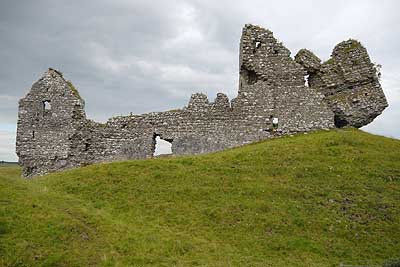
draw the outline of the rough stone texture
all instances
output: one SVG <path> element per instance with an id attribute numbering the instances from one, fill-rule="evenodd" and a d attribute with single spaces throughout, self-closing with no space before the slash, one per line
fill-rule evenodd
<path id="1" fill-rule="evenodd" d="M 290 51 L 274 38 L 271 31 L 252 25 L 246 25 L 243 30 L 240 46 L 240 75 L 238 96 L 230 102 L 226 94 L 218 93 L 214 101 L 210 103 L 206 95 L 198 93 L 192 95 L 186 108 L 171 111 L 116 117 L 110 119 L 103 124 L 86 119 L 83 101 L 72 84 L 64 79 L 61 73 L 50 68 L 33 86 L 31 90 L 19 103 L 19 112 L 17 136 L 17 152 L 24 176 L 29 177 L 45 174 L 49 172 L 93 163 L 129 159 L 149 158 L 153 156 L 156 136 L 172 143 L 172 152 L 177 155 L 207 153 L 241 145 L 268 138 L 317 129 L 327 129 L 335 127 L 334 120 L 338 104 L 332 104 L 327 95 L 332 88 L 324 69 L 330 70 L 325 63 L 321 65 L 317 57 L 307 50 L 300 51 L 295 61 L 290 56 Z M 361 80 L 374 81 L 375 88 L 369 82 L 362 92 L 373 95 L 380 87 L 369 65 L 353 68 L 343 56 L 339 46 L 334 52 L 346 72 L 346 76 L 357 84 Z M 333 79 L 335 86 L 334 95 L 342 92 L 335 88 L 343 86 L 347 89 L 349 81 L 335 77 Z M 367 114 L 369 119 L 376 108 L 376 102 L 363 102 L 366 111 L 373 110 Z M 345 114 L 350 113 L 360 117 L 359 110 L 352 104 Z M 305 86 L 304 76 L 312 74 L 312 87 Z M 365 54 L 351 54 L 351 58 L 365 60 Z M 360 77 L 369 74 L 368 79 Z"/>
<path id="2" fill-rule="evenodd" d="M 310 51 L 306 49 L 302 49 L 296 54 L 295 59 L 295 61 L 303 66 L 307 72 L 308 73 L 314 73 L 318 71 L 321 67 L 321 60 Z"/>
<path id="3" fill-rule="evenodd" d="M 301 50 L 295 57 L 297 62 L 303 65 L 308 74 L 308 80 L 309 86 L 324 94 L 324 100 L 335 114 L 335 125 L 338 127 L 348 126 L 361 127 L 373 121 L 388 105 L 384 94 L 379 82 L 379 78 L 375 66 L 371 62 L 366 49 L 357 41 L 352 39 L 342 42 L 335 46 L 330 59 L 318 67 L 318 63 L 319 59 L 309 51 Z"/>

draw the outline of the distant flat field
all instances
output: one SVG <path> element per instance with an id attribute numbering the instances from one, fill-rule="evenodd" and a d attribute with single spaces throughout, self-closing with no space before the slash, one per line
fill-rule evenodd
<path id="1" fill-rule="evenodd" d="M 18 163 L 16 162 L 0 162 L 0 167 L 5 167 L 14 166 L 18 166 Z"/>

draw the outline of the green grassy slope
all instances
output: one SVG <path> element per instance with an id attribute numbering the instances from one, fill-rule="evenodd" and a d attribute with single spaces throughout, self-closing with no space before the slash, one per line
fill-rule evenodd
<path id="1" fill-rule="evenodd" d="M 0 266 L 337 266 L 341 263 L 352 264 L 381 264 L 384 260 L 400 256 L 400 141 L 372 135 L 356 130 L 337 130 L 271 140 L 209 155 L 122 162 L 95 165 L 28 180 L 20 179 L 20 170 L 16 167 L 0 167 Z"/>

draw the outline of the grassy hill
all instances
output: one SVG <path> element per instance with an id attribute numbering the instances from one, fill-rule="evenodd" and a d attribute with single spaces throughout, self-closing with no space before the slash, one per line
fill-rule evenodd
<path id="1" fill-rule="evenodd" d="M 380 264 L 388 259 L 400 257 L 400 141 L 373 135 L 357 130 L 335 130 L 270 140 L 214 154 L 188 157 L 174 157 L 93 165 L 29 180 L 20 178 L 20 169 L 14 166 L 0 167 L 0 266 L 238 266 L 337 266 L 341 263 L 357 265 Z"/>

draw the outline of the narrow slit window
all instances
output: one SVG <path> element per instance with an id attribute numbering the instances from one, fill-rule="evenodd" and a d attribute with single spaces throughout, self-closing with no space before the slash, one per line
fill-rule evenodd
<path id="1" fill-rule="evenodd" d="M 276 128 L 278 127 L 279 119 L 276 117 L 275 116 L 272 120 L 273 127 Z"/>
<path id="2" fill-rule="evenodd" d="M 309 87 L 309 75 L 305 75 L 304 78 L 304 83 L 305 87 Z"/>

